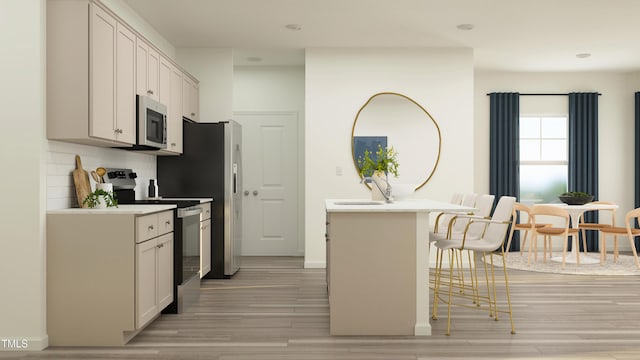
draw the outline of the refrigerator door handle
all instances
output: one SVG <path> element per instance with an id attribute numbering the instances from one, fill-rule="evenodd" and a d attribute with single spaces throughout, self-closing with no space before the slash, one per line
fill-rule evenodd
<path id="1" fill-rule="evenodd" d="M 234 163 L 233 166 L 233 194 L 236 194 L 237 192 L 237 163 Z"/>

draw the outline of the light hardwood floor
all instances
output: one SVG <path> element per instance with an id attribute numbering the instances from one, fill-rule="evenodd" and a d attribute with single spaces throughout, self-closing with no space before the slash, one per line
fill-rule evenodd
<path id="1" fill-rule="evenodd" d="M 216 360 L 335 359 L 353 360 L 378 359 L 611 359 L 625 360 L 640 359 L 640 279 L 636 276 L 614 277 L 546 274 L 520 271 L 509 271 L 517 334 L 511 335 L 507 316 L 503 315 L 500 321 L 491 320 L 485 312 L 461 308 L 453 308 L 452 336 L 445 336 L 446 318 L 443 311 L 439 320 L 432 321 L 433 335 L 429 337 L 333 337 L 329 335 L 328 308 L 324 269 L 302 269 L 302 258 L 269 258 L 249 257 L 243 259 L 242 268 L 231 280 L 204 280 L 201 300 L 185 314 L 161 316 L 123 348 L 51 348 L 35 353 L 0 353 L 0 358 L 53 359 L 212 359 Z"/>

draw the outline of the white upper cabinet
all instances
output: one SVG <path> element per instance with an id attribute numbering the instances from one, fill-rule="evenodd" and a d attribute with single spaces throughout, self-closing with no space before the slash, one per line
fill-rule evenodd
<path id="1" fill-rule="evenodd" d="M 91 12 L 89 25 L 90 29 L 90 54 L 89 58 L 90 64 L 90 106 L 91 114 L 89 121 L 90 136 L 106 139 L 115 139 L 117 133 L 115 121 L 115 95 L 116 41 L 116 20 L 101 9 L 91 4 L 90 8 Z"/>
<path id="2" fill-rule="evenodd" d="M 160 152 L 164 154 L 182 154 L 182 147 L 182 72 L 175 67 L 167 58 L 161 55 L 160 62 L 160 103 L 167 105 L 167 149 Z"/>
<path id="3" fill-rule="evenodd" d="M 189 75 L 101 3 L 93 0 L 48 0 L 47 5 L 47 139 L 110 147 L 127 147 L 136 143 L 136 94 L 148 96 L 164 104 L 168 110 L 167 149 L 156 153 L 177 154 L 182 153 L 182 116 L 198 121 L 198 82 Z M 186 77 L 189 86 L 182 83 Z"/>
<path id="4" fill-rule="evenodd" d="M 47 3 L 47 137 L 51 139 L 103 146 L 127 146 L 135 143 L 135 110 L 136 36 L 132 31 L 101 7 L 92 2 L 78 1 L 73 2 L 51 1 Z"/>
<path id="5" fill-rule="evenodd" d="M 184 117 L 196 122 L 199 122 L 199 87 L 198 83 L 192 80 L 188 75 L 184 74 L 183 76 L 182 95 L 182 107 L 183 105 L 182 113 Z"/>
<path id="6" fill-rule="evenodd" d="M 175 67 L 172 68 L 171 83 L 172 95 L 170 115 L 172 120 L 169 124 L 171 127 L 171 138 L 168 143 L 169 149 L 178 153 L 183 153 L 183 124 L 182 113 L 183 115 L 182 106 L 182 82 L 183 74 L 181 70 Z"/>
<path id="7" fill-rule="evenodd" d="M 160 63 L 160 55 L 154 48 L 150 46 L 142 39 L 138 37 L 137 40 L 137 46 L 136 65 L 137 69 L 136 84 L 136 93 L 139 95 L 144 95 L 162 103 L 160 99 L 159 79 Z"/>
<path id="8" fill-rule="evenodd" d="M 116 52 L 116 73 L 115 82 L 116 92 L 116 116 L 115 118 L 116 140 L 129 144 L 134 144 L 136 141 L 136 107 L 135 84 L 135 54 L 136 39 L 135 34 L 120 23 L 117 23 Z"/>

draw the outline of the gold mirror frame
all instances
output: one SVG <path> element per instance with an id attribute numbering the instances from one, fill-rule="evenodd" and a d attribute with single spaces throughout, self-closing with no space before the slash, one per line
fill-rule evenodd
<path id="1" fill-rule="evenodd" d="M 439 164 L 442 142 L 441 132 L 438 124 L 431 114 L 418 103 L 409 97 L 400 93 L 390 92 L 381 92 L 370 97 L 358 111 L 353 124 L 351 134 L 351 146 L 352 160 L 359 176 L 361 177 L 355 156 L 355 149 L 354 138 L 356 125 L 361 113 L 374 98 L 383 95 L 389 95 L 398 96 L 411 102 L 424 112 L 427 117 L 431 120 L 437 130 L 438 140 L 438 150 L 436 160 L 434 165 L 426 180 L 416 187 L 414 191 L 423 187 L 433 176 Z M 366 186 L 370 188 L 370 185 L 365 183 Z"/>

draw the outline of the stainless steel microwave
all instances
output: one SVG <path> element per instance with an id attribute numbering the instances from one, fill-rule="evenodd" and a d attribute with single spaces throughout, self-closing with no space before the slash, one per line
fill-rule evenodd
<path id="1" fill-rule="evenodd" d="M 141 147 L 146 147 L 160 149 L 167 149 L 167 110 L 166 106 L 147 96 L 137 95 L 137 145 Z"/>

